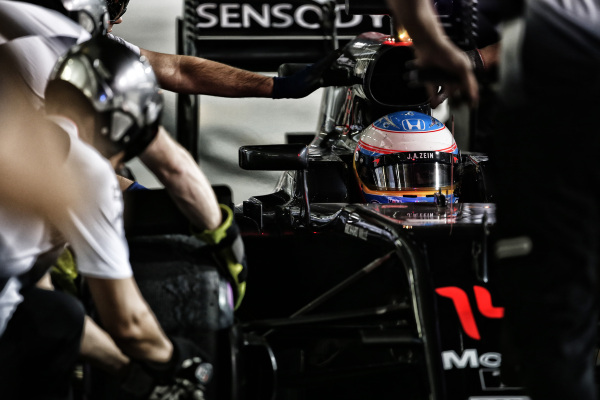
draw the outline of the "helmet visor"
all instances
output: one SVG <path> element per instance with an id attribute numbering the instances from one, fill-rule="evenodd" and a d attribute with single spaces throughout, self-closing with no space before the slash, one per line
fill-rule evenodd
<path id="1" fill-rule="evenodd" d="M 438 189 L 453 186 L 453 167 L 455 155 L 450 153 L 436 152 L 406 152 L 392 154 L 371 156 L 360 153 L 356 162 L 358 177 L 370 190 L 387 191 L 413 190 L 424 189 Z"/>

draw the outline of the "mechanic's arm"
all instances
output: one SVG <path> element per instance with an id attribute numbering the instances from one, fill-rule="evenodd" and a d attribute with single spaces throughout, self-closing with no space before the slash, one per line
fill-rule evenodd
<path id="1" fill-rule="evenodd" d="M 142 296 L 133 277 L 121 279 L 111 279 L 93 278 L 88 276 L 86 279 L 95 305 L 97 309 L 103 326 L 119 347 L 126 355 L 136 359 L 165 363 L 171 359 L 173 348 L 171 342 L 162 330 L 155 316 Z"/>
<path id="2" fill-rule="evenodd" d="M 117 376 L 123 376 L 126 372 L 127 367 L 130 365 L 130 360 L 121 350 L 107 332 L 100 328 L 88 315 L 85 318 L 83 334 L 81 340 L 80 353 L 82 357 L 93 365 L 105 371 Z"/>
<path id="3" fill-rule="evenodd" d="M 122 376 L 126 373 L 126 369 L 129 365 L 130 361 L 128 357 L 122 353 L 109 334 L 100 328 L 89 316 L 85 316 L 84 327 L 80 347 L 80 355 L 93 365 L 107 372 L 117 376 Z M 49 290 L 55 290 L 48 272 L 37 282 L 36 286 L 42 289 Z"/>
<path id="4" fill-rule="evenodd" d="M 119 188 L 120 186 L 121 191 L 126 191 L 130 186 L 134 184 L 134 181 L 117 174 L 117 179 L 119 183 Z"/>
<path id="5" fill-rule="evenodd" d="M 211 95 L 225 97 L 271 97 L 273 89 L 273 78 L 220 63 L 197 57 L 159 53 L 144 49 L 140 49 L 142 55 L 148 59 L 154 70 L 160 86 L 164 89 L 178 93 Z"/>
<path id="6" fill-rule="evenodd" d="M 156 138 L 144 151 L 139 158 L 159 180 L 164 186 L 180 209 L 193 225 L 200 229 L 216 229 L 221 223 L 222 216 L 216 196 L 210 183 L 189 152 L 171 138 L 164 128 L 160 127 Z"/>
<path id="7" fill-rule="evenodd" d="M 499 65 L 500 55 L 501 42 L 497 42 L 489 45 L 482 48 L 478 49 L 483 62 L 483 66 L 485 70 L 488 70 L 498 66 Z"/>
<path id="8" fill-rule="evenodd" d="M 458 83 L 448 82 L 446 86 L 451 96 L 458 93 L 463 97 L 468 98 L 470 105 L 474 106 L 478 99 L 478 86 L 469 61 L 462 51 L 455 46 L 444 32 L 431 1 L 423 0 L 386 0 L 393 12 L 394 19 L 407 30 L 413 41 L 416 53 L 416 61 L 418 66 L 424 68 L 434 68 L 443 70 L 457 77 Z M 437 85 L 428 85 L 429 90 L 432 95 L 437 91 Z"/>
<path id="9" fill-rule="evenodd" d="M 478 49 L 473 49 L 465 52 L 472 64 L 473 70 L 477 77 L 483 78 L 494 74 L 489 72 L 497 69 L 499 62 L 500 42 L 498 42 Z M 430 98 L 430 105 L 435 108 L 448 98 L 447 84 L 442 84 L 438 93 Z"/>
<path id="10" fill-rule="evenodd" d="M 65 165 L 81 174 L 82 179 L 78 180 L 81 190 L 81 197 L 78 202 L 62 210 L 62 215 L 58 218 L 50 220 L 64 236 L 70 244 L 77 259 L 77 264 L 80 274 L 85 277 L 93 300 L 104 328 L 125 355 L 132 358 L 166 363 L 171 357 L 173 346 L 160 327 L 153 313 L 143 298 L 134 280 L 129 258 L 122 217 L 123 207 L 121 191 L 112 166 L 116 165 L 119 157 L 111 158 L 110 165 L 101 155 L 79 140 L 71 140 L 69 155 L 65 161 Z"/>
<path id="11" fill-rule="evenodd" d="M 85 317 L 84 327 L 80 347 L 80 355 L 93 365 L 105 371 L 117 376 L 122 376 L 125 372 L 130 362 L 129 358 L 122 353 L 108 333 L 103 330 L 87 315 Z M 49 271 L 36 284 L 37 287 L 48 290 L 55 290 L 51 280 Z"/>

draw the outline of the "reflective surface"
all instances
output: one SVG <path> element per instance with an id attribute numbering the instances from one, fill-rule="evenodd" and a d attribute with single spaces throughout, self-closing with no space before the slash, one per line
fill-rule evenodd
<path id="1" fill-rule="evenodd" d="M 427 203 L 410 203 L 408 204 L 370 204 L 365 206 L 398 224 L 405 226 L 420 226 L 454 224 L 472 224 L 495 223 L 495 204 L 491 203 L 468 203 L 454 204 L 443 208 Z"/>

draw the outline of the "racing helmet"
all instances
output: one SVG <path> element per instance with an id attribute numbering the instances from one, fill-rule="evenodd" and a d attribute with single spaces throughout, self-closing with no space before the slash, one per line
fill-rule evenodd
<path id="1" fill-rule="evenodd" d="M 89 40 L 74 46 L 58 60 L 50 76 L 46 91 L 46 104 L 60 101 L 63 93 L 71 91 L 87 100 L 98 116 L 97 121 L 96 134 L 108 141 L 118 151 L 125 150 L 125 162 L 143 151 L 156 136 L 163 107 L 163 100 L 153 69 L 145 58 L 139 56 L 125 46 L 105 36 L 97 36 Z"/>
<path id="2" fill-rule="evenodd" d="M 414 111 L 401 111 L 384 116 L 370 125 L 361 133 L 354 155 L 354 169 L 365 201 L 371 203 L 398 203 L 435 202 L 441 193 L 446 203 L 453 203 L 458 200 L 454 193 L 454 166 L 460 161 L 459 152 L 453 136 L 447 127 L 432 116 Z"/>

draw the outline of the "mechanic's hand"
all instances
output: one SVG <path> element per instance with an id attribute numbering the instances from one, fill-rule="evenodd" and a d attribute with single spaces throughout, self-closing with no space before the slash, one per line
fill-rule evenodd
<path id="1" fill-rule="evenodd" d="M 149 396 L 147 400 L 204 400 L 207 386 L 211 379 L 213 372 L 212 364 L 205 361 L 199 356 L 194 356 L 183 361 L 180 365 L 173 382 L 162 385 L 157 385 Z"/>
<path id="2" fill-rule="evenodd" d="M 471 63 L 475 76 L 478 77 L 483 75 L 485 70 L 484 63 L 483 59 L 478 49 L 474 49 L 466 51 L 465 50 L 465 54 L 468 58 Z M 442 103 L 448 98 L 448 91 L 446 83 L 442 83 L 438 92 L 433 95 L 430 100 L 430 104 L 432 108 L 435 108 Z"/>
<path id="3" fill-rule="evenodd" d="M 273 84 L 272 99 L 290 98 L 302 98 L 307 96 L 323 86 L 323 74 L 341 54 L 341 50 L 337 50 L 332 52 L 321 60 L 290 76 L 284 77 L 273 77 Z"/>
<path id="4" fill-rule="evenodd" d="M 164 363 L 132 361 L 127 374 L 121 384 L 121 388 L 131 396 L 136 399 L 163 400 L 201 400 L 205 398 L 204 394 L 213 374 L 213 366 L 207 360 L 198 346 L 186 338 L 172 337 L 173 349 L 173 354 L 170 361 Z"/>
<path id="5" fill-rule="evenodd" d="M 466 100 L 471 107 L 475 107 L 478 100 L 478 86 L 471 63 L 467 56 L 448 39 L 440 42 L 432 43 L 425 46 L 415 46 L 416 59 L 414 65 L 420 69 L 427 70 L 438 70 L 452 79 L 444 78 L 438 81 L 434 80 L 426 83 L 426 86 L 432 99 L 436 98 L 439 86 L 443 85 L 448 96 Z"/>
<path id="6" fill-rule="evenodd" d="M 221 225 L 217 228 L 213 230 L 205 230 L 199 233 L 194 232 L 194 235 L 199 239 L 214 247 L 214 252 L 216 260 L 222 271 L 231 285 L 234 293 L 234 298 L 235 310 L 239 307 L 244 296 L 246 288 L 247 267 L 243 242 L 238 228 L 233 219 L 233 213 L 231 209 L 225 205 L 220 204 L 223 217 Z"/>

